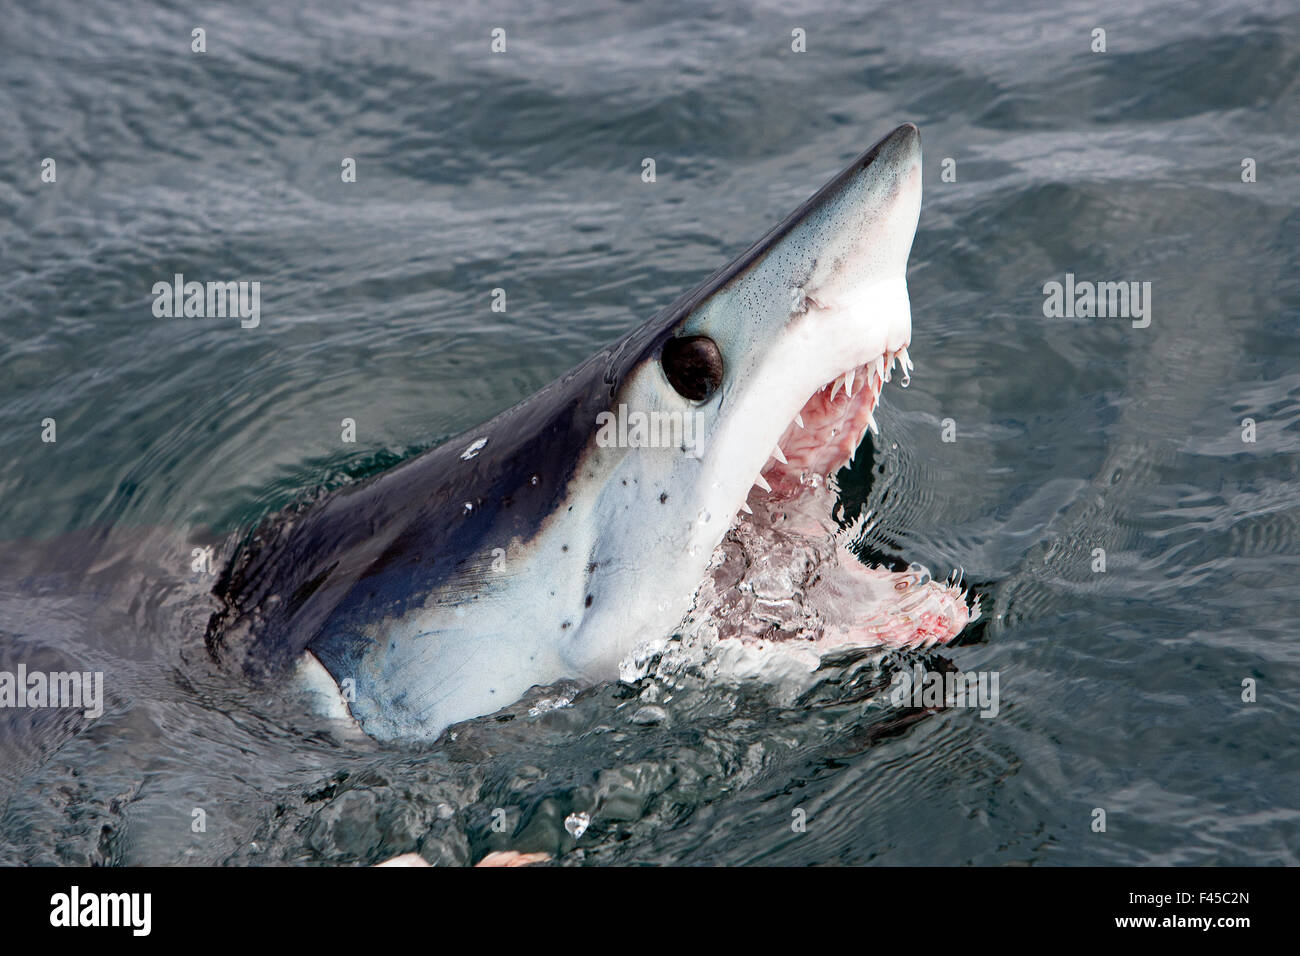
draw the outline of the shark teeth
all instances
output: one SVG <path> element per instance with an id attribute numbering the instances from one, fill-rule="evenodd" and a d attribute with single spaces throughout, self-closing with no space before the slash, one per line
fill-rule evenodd
<path id="1" fill-rule="evenodd" d="M 901 375 L 900 387 L 905 388 L 910 384 L 910 373 L 914 367 L 907 350 L 907 346 L 903 346 L 898 352 Z"/>
<path id="2" fill-rule="evenodd" d="M 893 379 L 896 363 L 901 386 L 906 387 L 913 364 L 906 347 L 888 350 L 838 375 L 819 389 L 804 408 L 795 414 L 787 430 L 773 447 L 764 471 L 773 476 L 771 482 L 760 472 L 752 486 L 770 495 L 774 484 L 778 485 L 777 497 L 795 493 L 793 483 L 795 472 L 799 473 L 799 486 L 817 487 L 821 480 L 855 461 L 857 452 L 868 433 L 879 436 L 880 428 L 875 416 L 876 407 L 885 385 Z M 739 507 L 740 514 L 753 515 L 754 509 L 747 499 Z M 803 412 L 811 410 L 813 418 L 806 422 Z M 837 403 L 841 387 L 847 400 Z M 843 454 L 842 460 L 832 463 L 830 457 Z M 761 501 L 766 503 L 772 500 L 765 497 Z M 783 444 L 790 449 L 788 456 Z"/>
<path id="3" fill-rule="evenodd" d="M 854 385 L 858 369 L 854 368 L 837 377 L 830 385 L 830 400 L 835 400 L 840 388 L 843 387 L 847 398 L 852 398 Z"/>

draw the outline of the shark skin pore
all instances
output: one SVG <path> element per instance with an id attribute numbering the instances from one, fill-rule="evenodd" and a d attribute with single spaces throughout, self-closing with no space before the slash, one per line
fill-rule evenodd
<path id="1" fill-rule="evenodd" d="M 849 461 L 874 421 L 872 411 L 896 364 L 906 377 L 912 324 L 904 274 L 922 200 L 919 132 L 909 123 L 880 140 L 741 256 L 640 326 L 524 401 L 467 433 L 363 483 L 267 519 L 236 551 L 214 591 L 222 603 L 208 628 L 208 646 L 217 659 L 255 680 L 279 679 L 292 670 L 378 739 L 433 739 L 452 723 L 492 712 L 519 699 L 532 686 L 569 678 L 593 682 L 616 678 L 620 661 L 643 642 L 663 639 L 689 618 L 709 618 L 720 637 L 756 645 L 795 642 L 808 653 L 854 646 L 916 646 L 951 641 L 973 615 L 958 588 L 866 566 L 849 551 L 829 518 L 836 498 L 826 479 Z"/>

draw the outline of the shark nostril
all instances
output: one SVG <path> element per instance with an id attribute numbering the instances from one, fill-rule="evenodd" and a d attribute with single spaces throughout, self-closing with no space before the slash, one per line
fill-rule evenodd
<path id="1" fill-rule="evenodd" d="M 694 401 L 702 401 L 714 393 L 721 384 L 723 373 L 723 362 L 720 350 L 713 340 L 705 336 L 670 338 L 664 345 L 661 355 L 661 365 L 670 384 L 681 396 Z"/>

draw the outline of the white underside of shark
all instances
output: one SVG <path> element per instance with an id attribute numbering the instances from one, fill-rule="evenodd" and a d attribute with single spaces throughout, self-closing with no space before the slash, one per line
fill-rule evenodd
<path id="1" fill-rule="evenodd" d="M 444 507 L 483 521 L 471 540 L 455 540 L 466 556 L 429 591 L 392 598 L 399 533 L 371 552 L 360 546 L 330 566 L 324 589 L 347 569 L 345 615 L 317 616 L 327 622 L 298 660 L 297 679 L 332 717 L 357 721 L 367 734 L 383 739 L 432 739 L 454 722 L 486 714 L 516 701 L 532 687 L 567 679 L 612 680 L 635 649 L 660 644 L 690 619 L 712 614 L 719 640 L 734 642 L 738 671 L 759 671 L 765 643 L 810 666 L 827 647 L 916 645 L 950 640 L 972 618 L 959 589 L 862 566 L 821 518 L 834 500 L 827 479 L 853 455 L 868 428 L 884 382 L 910 370 L 911 314 L 904 273 L 921 203 L 921 155 L 916 128 L 904 125 L 876 145 L 737 261 L 598 358 L 606 364 L 588 373 L 598 400 L 575 408 L 592 436 L 551 461 L 543 454 L 534 475 L 515 457 L 520 499 L 560 468 L 567 477 L 525 533 L 504 508 L 485 518 L 474 488 L 480 455 L 490 455 L 514 425 L 510 412 L 454 441 L 437 475 L 450 488 L 464 471 L 462 501 L 448 496 Z M 606 447 L 597 442 L 595 414 L 623 407 L 646 414 L 693 415 L 702 428 L 694 447 Z M 730 574 L 728 560 L 752 569 L 764 549 L 779 551 L 804 619 L 767 611 L 765 587 L 780 590 L 782 577 L 756 585 L 763 570 Z M 582 431 L 566 409 L 545 421 L 568 436 Z M 347 567 L 359 551 L 384 571 Z"/>

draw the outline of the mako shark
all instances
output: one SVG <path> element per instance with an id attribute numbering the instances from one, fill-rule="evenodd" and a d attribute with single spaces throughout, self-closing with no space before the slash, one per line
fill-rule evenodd
<path id="1" fill-rule="evenodd" d="M 469 432 L 370 480 L 268 519 L 238 547 L 214 590 L 221 603 L 208 628 L 208 647 L 218 659 L 259 680 L 294 674 L 307 686 L 324 691 L 371 736 L 381 739 L 433 739 L 451 724 L 511 705 L 532 687 L 568 679 L 595 682 L 617 678 L 619 662 L 640 645 L 670 636 L 689 617 L 710 617 L 718 638 L 761 647 L 792 643 L 815 654 L 850 647 L 913 647 L 948 642 L 977 614 L 956 585 L 863 564 L 830 516 L 836 500 L 832 476 L 849 462 L 866 435 L 884 383 L 910 372 L 911 317 L 904 272 L 922 202 L 919 131 L 908 123 L 880 140 L 744 253 L 656 315 L 531 397 Z"/>

